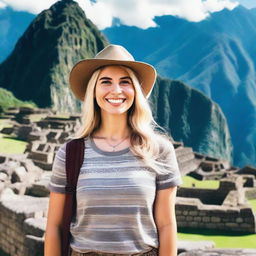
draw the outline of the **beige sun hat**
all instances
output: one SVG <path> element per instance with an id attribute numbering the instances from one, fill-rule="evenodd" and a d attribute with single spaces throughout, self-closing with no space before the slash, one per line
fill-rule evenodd
<path id="1" fill-rule="evenodd" d="M 153 88 L 156 78 L 157 74 L 155 68 L 151 65 L 144 62 L 135 61 L 133 56 L 123 47 L 118 45 L 111 44 L 107 46 L 97 54 L 96 54 L 95 58 L 82 60 L 75 64 L 70 73 L 69 81 L 70 83 L 70 87 L 73 93 L 79 100 L 83 101 L 88 83 L 94 71 L 101 66 L 118 64 L 120 65 L 124 65 L 131 68 L 136 73 L 141 85 L 144 94 L 146 98 L 148 98 Z"/>

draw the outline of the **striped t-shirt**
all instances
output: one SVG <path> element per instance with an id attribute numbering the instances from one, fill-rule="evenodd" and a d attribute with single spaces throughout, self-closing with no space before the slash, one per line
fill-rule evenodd
<path id="1" fill-rule="evenodd" d="M 85 143 L 85 156 L 83 164 L 80 171 L 77 187 L 77 212 L 72 221 L 70 229 L 72 236 L 70 245 L 73 250 L 83 253 L 90 252 L 112 253 L 125 254 L 143 253 L 159 247 L 158 235 L 153 213 L 153 205 L 157 190 L 179 185 L 182 183 L 174 148 L 169 145 L 170 153 L 167 157 L 169 162 L 173 166 L 169 174 L 161 175 L 156 174 L 153 169 L 149 168 L 136 156 L 131 152 L 129 147 L 125 149 L 113 152 L 104 151 L 97 147 L 92 138 L 88 137 L 84 139 Z M 54 192 L 65 193 L 66 178 L 65 167 L 65 153 L 66 143 L 64 143 L 57 152 L 53 163 L 52 174 L 49 186 L 49 190 Z"/>

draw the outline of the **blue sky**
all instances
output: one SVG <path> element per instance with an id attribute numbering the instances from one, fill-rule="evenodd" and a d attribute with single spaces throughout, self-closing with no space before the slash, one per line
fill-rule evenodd
<path id="1" fill-rule="evenodd" d="M 211 13 L 217 12 L 226 8 L 230 10 L 234 9 L 239 3 L 248 8 L 256 7 L 256 0 L 75 0 L 85 12 L 86 16 L 100 29 L 103 29 L 112 25 L 113 18 L 117 18 L 124 24 L 130 26 L 136 26 L 145 29 L 156 26 L 153 20 L 155 16 L 169 15 L 173 15 L 195 22 L 203 20 L 211 15 Z M 10 7 L 17 11 L 24 11 L 36 14 L 47 8 L 59 0 L 0 0 L 0 8 Z"/>
<path id="2" fill-rule="evenodd" d="M 256 6 L 256 0 L 239 0 L 238 2 L 242 5 L 243 5 L 248 8 L 255 8 Z"/>

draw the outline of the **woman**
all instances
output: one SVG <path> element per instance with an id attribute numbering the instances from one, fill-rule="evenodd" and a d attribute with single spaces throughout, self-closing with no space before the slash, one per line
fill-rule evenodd
<path id="1" fill-rule="evenodd" d="M 85 146 L 85 158 L 79 174 L 77 189 L 77 210 L 70 227 L 72 256 L 85 255 L 149 255 L 172 256 L 177 255 L 176 235 L 177 231 L 174 206 L 177 186 L 181 184 L 181 178 L 173 145 L 169 137 L 156 131 L 157 125 L 153 118 L 149 104 L 147 100 L 152 90 L 156 77 L 156 71 L 152 66 L 146 63 L 135 61 L 132 55 L 124 48 L 118 45 L 109 45 L 100 52 L 94 58 L 80 61 L 73 68 L 70 74 L 70 81 L 71 89 L 75 96 L 83 102 L 82 125 L 76 134 L 75 138 L 84 138 Z M 66 179 L 65 168 L 65 150 L 66 142 L 57 151 L 53 166 L 51 181 L 49 186 L 50 194 L 48 217 L 45 239 L 45 256 L 60 256 L 60 225 L 63 212 Z"/>

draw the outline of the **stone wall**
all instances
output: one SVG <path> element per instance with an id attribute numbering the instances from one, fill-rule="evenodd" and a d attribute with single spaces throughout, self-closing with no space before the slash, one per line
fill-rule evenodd
<path id="1" fill-rule="evenodd" d="M 192 188 L 181 187 L 177 192 L 177 196 L 181 197 L 192 198 L 198 198 L 203 204 L 218 205 L 222 205 L 225 201 L 231 191 L 236 191 L 240 198 L 241 200 L 244 196 L 244 192 L 243 185 L 245 181 L 244 182 L 243 176 L 242 176 L 234 174 L 232 176 L 225 178 L 221 179 L 220 181 L 219 188 L 217 189 L 204 189 L 200 188 L 200 189 L 194 187 Z"/>
<path id="2" fill-rule="evenodd" d="M 200 199 L 202 203 L 207 204 L 221 205 L 230 191 L 236 189 L 234 182 L 230 181 L 220 181 L 220 185 L 218 189 L 208 189 L 188 188 L 182 187 L 177 191 L 177 195 L 180 197 L 196 198 Z"/>
<path id="3" fill-rule="evenodd" d="M 177 197 L 176 207 L 176 211 L 177 221 L 178 228 L 192 228 L 199 229 L 197 228 L 216 230 L 220 230 L 224 231 L 246 233 L 255 233 L 256 229 L 255 222 L 256 224 L 256 219 L 251 208 L 244 206 L 238 206 L 234 207 L 211 205 L 203 205 L 199 199 L 183 198 Z"/>
<path id="4" fill-rule="evenodd" d="M 8 195 L 2 195 L 0 203 L 0 247 L 7 255 L 16 256 L 43 256 L 43 238 L 46 222 L 46 214 L 48 202 L 48 198 L 33 198 L 35 197 L 16 195 L 11 193 Z"/>
<path id="5" fill-rule="evenodd" d="M 249 200 L 256 199 L 256 187 L 252 188 L 247 188 L 245 191 L 246 198 Z"/>

